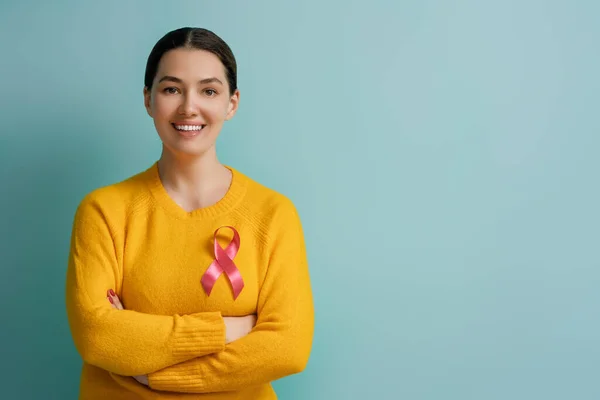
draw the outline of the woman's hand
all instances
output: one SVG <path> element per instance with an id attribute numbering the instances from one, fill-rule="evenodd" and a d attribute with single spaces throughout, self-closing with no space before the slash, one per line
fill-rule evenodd
<path id="1" fill-rule="evenodd" d="M 124 310 L 124 308 L 120 300 L 114 291 L 112 289 L 107 292 L 107 298 L 113 307 L 114 308 L 118 310 Z M 145 375 L 141 376 L 133 376 L 134 379 L 140 383 L 146 386 L 149 386 L 148 377 Z"/>

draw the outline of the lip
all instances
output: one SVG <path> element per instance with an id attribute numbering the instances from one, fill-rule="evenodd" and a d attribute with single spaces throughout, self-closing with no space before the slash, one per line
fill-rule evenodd
<path id="1" fill-rule="evenodd" d="M 170 123 L 173 125 L 205 125 L 207 124 L 200 121 L 174 121 Z"/>

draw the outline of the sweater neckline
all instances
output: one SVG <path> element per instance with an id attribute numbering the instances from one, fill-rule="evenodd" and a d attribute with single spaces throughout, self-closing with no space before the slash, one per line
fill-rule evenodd
<path id="1" fill-rule="evenodd" d="M 231 166 L 223 165 L 232 172 L 232 177 L 230 185 L 224 196 L 217 202 L 209 206 L 196 209 L 188 212 L 173 200 L 166 190 L 159 175 L 158 160 L 147 169 L 146 174 L 149 188 L 153 198 L 159 206 L 172 216 L 181 219 L 190 219 L 213 218 L 228 212 L 232 210 L 243 197 L 246 191 L 246 183 L 243 175 Z"/>

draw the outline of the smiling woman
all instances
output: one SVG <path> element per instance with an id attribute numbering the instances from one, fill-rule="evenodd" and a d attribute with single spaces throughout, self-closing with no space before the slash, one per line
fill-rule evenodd
<path id="1" fill-rule="evenodd" d="M 77 208 L 74 219 L 66 287 L 67 310 L 74 343 L 84 362 L 81 378 L 80 398 L 91 399 L 277 399 L 271 381 L 302 371 L 309 360 L 314 328 L 313 302 L 302 227 L 297 211 L 291 200 L 218 160 L 215 144 L 224 122 L 235 116 L 240 96 L 236 80 L 237 66 L 229 46 L 211 31 L 198 28 L 183 28 L 167 33 L 153 48 L 147 62 L 143 95 L 146 109 L 163 144 L 160 159 L 136 175 L 87 194 Z"/>

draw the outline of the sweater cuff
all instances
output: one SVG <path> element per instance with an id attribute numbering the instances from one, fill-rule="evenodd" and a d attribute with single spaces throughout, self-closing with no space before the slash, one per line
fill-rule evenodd
<path id="1" fill-rule="evenodd" d="M 173 335 L 172 350 L 176 358 L 188 359 L 221 351 L 225 348 L 225 324 L 220 312 L 213 312 L 211 313 L 200 313 L 176 317 Z"/>
<path id="2" fill-rule="evenodd" d="M 199 370 L 188 365 L 180 364 L 149 374 L 148 375 L 148 384 L 151 389 L 160 391 L 186 393 L 201 393 L 203 390 L 203 383 L 200 377 Z"/>

